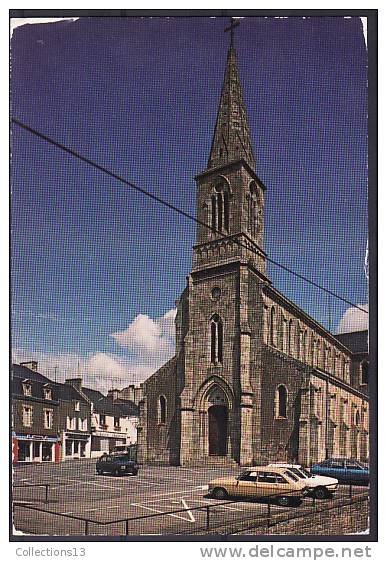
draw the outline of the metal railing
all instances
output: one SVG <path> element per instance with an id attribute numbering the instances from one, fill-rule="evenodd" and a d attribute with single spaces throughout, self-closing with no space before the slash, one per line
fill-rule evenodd
<path id="1" fill-rule="evenodd" d="M 230 505 L 241 504 L 243 500 L 234 500 L 194 507 L 183 508 L 131 517 L 128 516 L 109 521 L 102 521 L 72 514 L 67 514 L 41 508 L 21 502 L 14 501 L 14 507 L 22 508 L 68 519 L 76 520 L 84 523 L 84 537 L 89 535 L 90 524 L 104 527 L 116 524 L 124 524 L 126 531 L 122 535 L 129 536 L 129 528 L 131 522 L 155 519 L 196 511 L 202 511 L 206 513 L 204 526 L 190 533 L 196 534 L 200 532 L 211 533 L 221 533 L 215 530 L 226 529 L 222 534 L 239 533 L 251 528 L 264 526 L 268 529 L 274 525 L 303 517 L 310 514 L 327 511 L 363 501 L 368 500 L 368 492 L 353 494 L 352 484 L 350 485 L 348 494 L 334 500 L 333 505 L 324 501 L 323 508 L 318 508 L 320 502 L 313 496 L 311 509 L 307 511 L 303 510 L 302 513 L 293 512 L 289 509 L 275 514 L 272 509 L 274 499 L 279 497 L 278 493 L 267 496 L 263 498 L 266 504 L 266 511 L 259 515 L 253 515 L 249 526 L 241 528 L 230 528 L 231 524 L 242 524 L 244 520 L 233 521 L 229 520 L 217 525 L 211 524 L 211 512 L 215 509 Z M 45 501 L 47 504 L 50 484 L 38 484 L 34 485 L 20 485 L 15 487 L 46 487 Z M 293 491 L 281 495 L 295 496 L 299 498 L 299 492 Z M 175 535 L 180 532 L 173 531 Z M 184 532 L 187 536 L 190 532 Z"/>

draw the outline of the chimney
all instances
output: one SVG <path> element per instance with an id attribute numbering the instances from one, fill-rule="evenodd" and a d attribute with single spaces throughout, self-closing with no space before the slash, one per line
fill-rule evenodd
<path id="1" fill-rule="evenodd" d="M 20 366 L 23 366 L 35 372 L 37 372 L 38 366 L 38 362 L 36 361 L 28 361 L 26 362 L 20 362 Z"/>
<path id="2" fill-rule="evenodd" d="M 80 391 L 82 387 L 82 377 L 78 377 L 76 378 L 69 378 L 65 380 L 65 383 L 75 388 L 75 389 Z"/>
<path id="3" fill-rule="evenodd" d="M 114 401 L 118 399 L 119 399 L 119 397 L 120 391 L 117 389 L 110 389 L 108 392 L 108 398 L 112 399 Z"/>

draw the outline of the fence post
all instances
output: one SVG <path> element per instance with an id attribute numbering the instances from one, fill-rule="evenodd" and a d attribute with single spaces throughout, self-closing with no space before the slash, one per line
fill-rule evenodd
<path id="1" fill-rule="evenodd" d="M 351 500 L 352 498 L 352 482 L 349 487 L 349 493 Z"/>
<path id="2" fill-rule="evenodd" d="M 45 484 L 45 502 L 48 503 L 48 495 L 49 485 L 47 484 Z"/>
<path id="3" fill-rule="evenodd" d="M 125 521 L 125 529 L 126 535 L 129 535 L 129 521 L 127 518 Z"/>
<path id="4" fill-rule="evenodd" d="M 85 536 L 88 536 L 89 534 L 89 521 L 87 520 L 85 520 Z"/>
<path id="5" fill-rule="evenodd" d="M 206 530 L 209 531 L 210 529 L 210 508 L 208 504 L 206 507 Z"/>

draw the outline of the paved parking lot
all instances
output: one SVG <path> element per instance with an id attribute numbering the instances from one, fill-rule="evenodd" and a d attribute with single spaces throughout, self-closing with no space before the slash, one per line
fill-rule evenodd
<path id="1" fill-rule="evenodd" d="M 236 502 L 213 500 L 207 496 L 207 484 L 212 478 L 237 473 L 236 469 L 215 467 L 195 468 L 143 466 L 137 476 L 116 477 L 107 475 L 100 476 L 95 473 L 95 460 L 81 460 L 55 464 L 41 464 L 17 466 L 14 471 L 14 485 L 50 484 L 48 502 L 44 502 L 45 488 L 14 488 L 14 502 L 42 508 L 45 513 L 14 506 L 14 525 L 16 530 L 35 535 L 84 535 L 86 531 L 91 535 L 141 535 L 196 534 L 206 533 L 208 521 L 211 533 L 228 533 L 237 528 L 246 527 L 254 521 L 267 518 L 268 508 L 267 503 L 242 501 Z M 306 515 L 311 510 L 312 500 L 307 497 L 300 506 L 286 508 L 271 504 L 270 516 L 294 516 L 295 512 Z M 349 486 L 340 486 L 334 500 L 318 501 L 317 509 L 332 506 L 349 496 Z M 78 520 L 55 515 L 54 513 L 92 519 L 87 528 L 84 522 Z M 136 517 L 142 518 L 106 525 L 101 525 L 94 522 L 105 522 Z M 352 494 L 364 493 L 365 488 L 355 487 Z M 263 527 L 256 533 L 265 533 Z"/>

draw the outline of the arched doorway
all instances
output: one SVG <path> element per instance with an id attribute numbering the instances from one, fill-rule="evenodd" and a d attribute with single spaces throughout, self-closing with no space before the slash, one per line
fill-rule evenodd
<path id="1" fill-rule="evenodd" d="M 209 439 L 208 443 L 209 449 L 209 455 L 216 456 L 227 456 L 227 445 L 228 423 L 228 408 L 223 405 L 212 405 L 208 410 L 208 425 L 209 429 L 208 433 Z"/>

